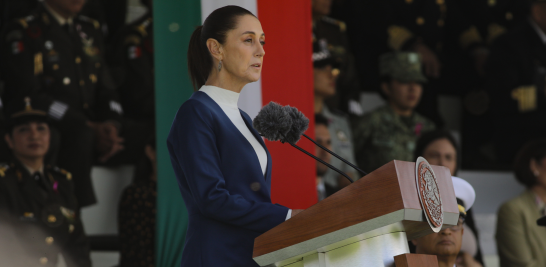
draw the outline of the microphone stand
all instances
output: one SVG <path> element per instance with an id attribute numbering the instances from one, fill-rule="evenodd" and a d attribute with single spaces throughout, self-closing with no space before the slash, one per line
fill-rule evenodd
<path id="1" fill-rule="evenodd" d="M 341 157 L 335 153 L 331 151 L 325 147 L 321 145 L 311 138 L 305 134 L 301 134 L 309 140 L 311 141 L 322 149 L 326 151 L 337 158 L 344 162 L 363 174 L 364 176 L 368 174 L 368 173 L 362 170 L 348 161 Z"/>
<path id="2" fill-rule="evenodd" d="M 287 143 L 309 156 L 332 169 L 342 175 L 346 178 L 352 183 L 354 183 L 354 181 L 345 173 L 328 163 L 324 161 L 312 154 L 303 149 L 295 144 L 294 144 L 290 142 L 286 142 Z M 284 145 L 285 141 L 283 140 L 281 140 L 281 144 L 282 142 Z M 282 134 L 281 134 L 284 140 L 285 138 Z"/>

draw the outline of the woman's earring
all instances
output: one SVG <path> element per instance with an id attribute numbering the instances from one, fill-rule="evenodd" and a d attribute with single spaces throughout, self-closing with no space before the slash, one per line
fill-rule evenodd
<path id="1" fill-rule="evenodd" d="M 218 72 L 220 72 L 222 67 L 222 61 L 220 60 L 217 68 L 218 70 Z"/>

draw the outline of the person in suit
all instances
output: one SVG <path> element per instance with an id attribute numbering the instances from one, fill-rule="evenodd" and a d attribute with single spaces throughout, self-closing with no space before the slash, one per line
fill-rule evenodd
<path id="1" fill-rule="evenodd" d="M 546 228 L 537 225 L 537 220 L 546 215 L 546 140 L 542 139 L 529 142 L 520 150 L 516 158 L 514 169 L 516 179 L 528 188 L 521 195 L 503 204 L 498 211 L 496 234 L 497 249 L 500 261 L 501 267 L 524 266 L 528 267 L 535 266 L 546 266 Z"/>
<path id="2" fill-rule="evenodd" d="M 541 138 L 546 135 L 546 125 L 539 122 L 546 118 L 546 95 L 544 91 L 546 75 L 546 0 L 533 0 L 530 16 L 526 22 L 510 30 L 506 35 L 498 37 L 491 49 L 486 66 L 485 83 L 489 106 L 489 114 L 492 124 L 490 138 L 494 146 L 495 161 L 501 169 L 511 165 L 518 150 L 523 146 L 526 141 Z"/>
<path id="3" fill-rule="evenodd" d="M 271 202 L 270 192 L 271 178 L 271 157 L 261 137 L 253 127 L 251 118 L 237 107 L 239 93 L 246 84 L 259 80 L 263 61 L 265 36 L 259 21 L 250 11 L 237 6 L 225 6 L 212 12 L 192 34 L 188 50 L 188 70 L 196 92 L 179 109 L 174 119 L 167 141 L 171 162 L 189 215 L 189 224 L 180 266 L 258 266 L 252 259 L 253 246 L 255 238 L 300 212 Z"/>
<path id="4" fill-rule="evenodd" d="M 12 159 L 6 163 L 0 163 L 0 237 L 0 250 L 1 266 L 25 267 L 42 266 L 57 266 L 58 256 L 61 253 L 68 267 L 91 267 L 89 244 L 77 210 L 77 205 L 71 173 L 57 167 L 46 164 L 44 160 L 50 144 L 50 131 L 48 113 L 48 102 L 38 97 L 27 97 L 22 101 L 11 103 L 7 108 L 7 133 L 3 137 L 6 141 L 12 154 Z"/>

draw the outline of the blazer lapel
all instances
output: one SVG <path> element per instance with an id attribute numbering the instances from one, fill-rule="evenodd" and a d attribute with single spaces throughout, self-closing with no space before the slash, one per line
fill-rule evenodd
<path id="1" fill-rule="evenodd" d="M 247 127 L 258 141 L 263 147 L 267 155 L 267 163 L 266 170 L 264 178 L 269 181 L 271 176 L 271 157 L 263 139 L 255 129 L 253 128 L 251 119 L 248 115 L 239 109 L 239 110 L 244 121 Z"/>

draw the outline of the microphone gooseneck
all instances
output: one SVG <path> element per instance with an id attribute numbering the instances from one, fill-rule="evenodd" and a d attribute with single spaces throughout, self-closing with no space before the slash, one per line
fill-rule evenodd
<path id="1" fill-rule="evenodd" d="M 321 148 L 342 161 L 355 169 L 363 174 L 363 176 L 367 175 L 368 173 L 362 170 L 356 166 L 338 155 L 332 151 L 321 145 L 311 138 L 305 134 L 302 134 L 302 135 L 315 144 Z"/>
<path id="2" fill-rule="evenodd" d="M 345 177 L 346 178 L 352 183 L 354 183 L 354 182 L 348 175 L 330 164 L 315 156 L 295 144 L 289 143 L 292 146 L 306 154 L 311 157 L 323 164 L 327 166 Z"/>

